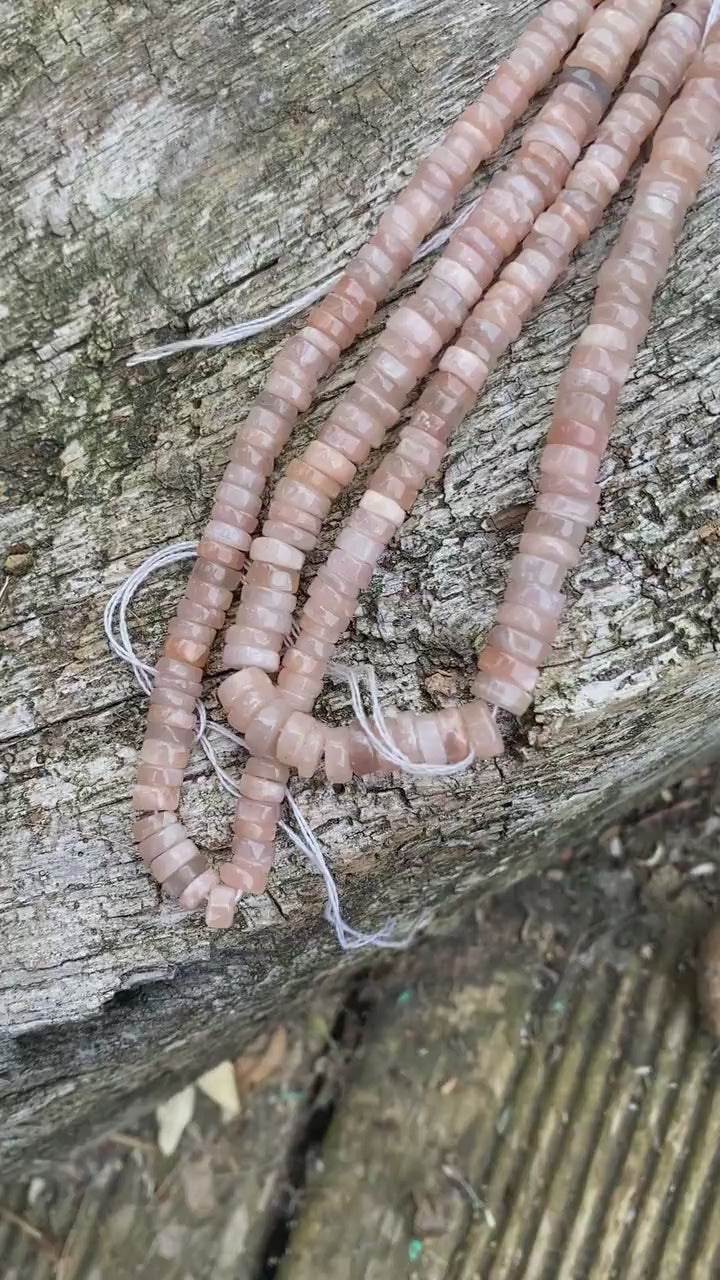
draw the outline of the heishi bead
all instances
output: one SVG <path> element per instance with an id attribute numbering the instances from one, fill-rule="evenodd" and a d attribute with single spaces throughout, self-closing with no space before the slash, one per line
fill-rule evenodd
<path id="1" fill-rule="evenodd" d="M 349 742 L 349 734 L 347 728 L 331 728 L 326 730 L 324 750 L 324 766 L 328 781 L 335 784 L 346 784 L 352 780 L 352 769 L 350 761 Z"/>
<path id="2" fill-rule="evenodd" d="M 525 692 L 508 681 L 503 681 L 482 671 L 475 679 L 472 686 L 475 696 L 486 703 L 500 707 L 518 716 L 522 715 L 528 708 L 532 699 L 531 693 Z"/>
<path id="3" fill-rule="evenodd" d="M 163 893 L 170 898 L 179 898 L 191 885 L 195 883 L 200 875 L 207 871 L 207 862 L 203 854 L 199 854 L 182 865 L 162 882 Z"/>
<path id="4" fill-rule="evenodd" d="M 379 447 L 384 441 L 386 429 L 395 419 L 396 412 L 393 408 L 387 416 L 378 402 L 361 387 L 354 386 L 333 410 L 328 422 L 338 425 L 372 447 Z"/>
<path id="5" fill-rule="evenodd" d="M 262 494 L 266 480 L 265 474 L 252 465 L 246 465 L 241 461 L 232 460 L 227 464 L 221 481 L 258 495 Z M 254 449 L 254 453 L 261 452 Z"/>
<path id="6" fill-rule="evenodd" d="M 323 680 L 301 675 L 294 673 L 283 666 L 278 675 L 276 687 L 292 708 L 301 711 L 310 711 L 322 687 Z"/>
<path id="7" fill-rule="evenodd" d="M 300 550 L 282 543 L 279 539 L 273 538 L 260 537 L 255 539 L 250 551 L 250 556 L 253 561 L 265 562 L 280 567 L 297 571 L 303 568 L 304 556 Z"/>
<path id="8" fill-rule="evenodd" d="M 316 535 L 289 522 L 284 522 L 277 519 L 270 519 L 263 524 L 263 539 L 278 541 L 298 550 L 304 553 L 315 548 L 317 541 Z"/>
<path id="9" fill-rule="evenodd" d="M 231 627 L 227 633 L 228 644 L 232 644 L 233 632 L 241 632 L 250 628 L 262 631 L 277 631 L 280 636 L 287 635 L 292 625 L 292 613 L 290 609 L 278 608 L 273 608 L 256 600 L 252 602 L 248 601 L 238 606 L 236 626 Z"/>
<path id="10" fill-rule="evenodd" d="M 525 583 L 535 583 L 556 590 L 562 582 L 564 577 L 564 568 L 553 561 L 534 555 L 519 553 L 514 558 L 510 566 L 509 575 L 510 580 Z"/>
<path id="11" fill-rule="evenodd" d="M 442 766 L 448 763 L 443 737 L 441 733 L 434 714 L 417 715 L 415 725 L 418 745 L 423 763 L 432 766 Z"/>
<path id="12" fill-rule="evenodd" d="M 579 549 L 563 539 L 547 536 L 532 532 L 524 532 L 520 540 L 519 553 L 531 556 L 537 556 L 556 563 L 564 569 L 568 569 L 578 563 L 580 556 Z"/>
<path id="13" fill-rule="evenodd" d="M 556 515 L 546 513 L 541 510 L 533 509 L 527 516 L 524 525 L 524 532 L 562 539 L 574 547 L 579 548 L 586 534 L 586 524 Z"/>
<path id="14" fill-rule="evenodd" d="M 218 882 L 218 875 L 214 870 L 208 869 L 201 872 L 180 894 L 178 904 L 183 910 L 190 911 L 194 910 L 206 901 L 212 889 Z"/>
<path id="15" fill-rule="evenodd" d="M 230 453 L 230 461 L 246 469 L 247 473 L 257 477 L 257 492 L 262 492 L 263 485 L 260 481 L 260 476 L 266 479 L 272 474 L 274 458 L 271 452 L 258 448 L 245 440 L 241 428 L 237 434 Z M 252 484 L 245 487 L 253 488 Z"/>
<path id="16" fill-rule="evenodd" d="M 293 711 L 280 732 L 276 747 L 277 758 L 283 763 L 295 768 L 301 777 L 309 778 L 315 773 L 323 753 L 324 745 L 324 732 L 322 726 L 312 717 L 300 711 Z"/>
<path id="17" fill-rule="evenodd" d="M 266 843 L 272 843 L 276 837 L 276 822 L 262 823 L 236 817 L 233 826 L 234 838 L 245 839 Z"/>
<path id="18" fill-rule="evenodd" d="M 490 759 L 503 754 L 504 746 L 499 730 L 485 701 L 475 699 L 458 708 L 467 734 L 468 746 L 477 759 Z M 474 690 L 478 682 L 476 678 Z"/>
<path id="19" fill-rule="evenodd" d="M 279 566 L 259 562 L 249 564 L 245 581 L 247 587 L 258 587 L 280 591 L 295 595 L 299 586 L 300 576 L 298 572 L 285 569 Z"/>
<path id="20" fill-rule="evenodd" d="M 194 713 L 196 698 L 195 693 L 189 693 L 182 689 L 156 684 L 152 690 L 149 699 L 150 707 L 166 707 L 190 715 Z"/>
<path id="21" fill-rule="evenodd" d="M 538 492 L 550 492 L 597 501 L 601 490 L 597 484 L 586 479 L 564 474 L 545 474 L 541 473 L 538 482 Z"/>
<path id="22" fill-rule="evenodd" d="M 222 883 L 232 888 L 233 892 L 254 895 L 259 895 L 265 892 L 269 873 L 272 865 L 272 855 L 268 855 L 267 865 L 260 865 L 250 866 L 234 858 L 230 863 L 224 863 L 220 868 L 220 878 Z M 244 846 L 248 844 L 260 844 L 272 851 L 274 847 L 272 842 L 266 843 L 238 839 L 233 841 L 233 846 Z"/>
<path id="23" fill-rule="evenodd" d="M 196 562 L 190 577 L 187 590 L 187 599 L 192 602 L 196 602 L 206 607 L 221 612 L 222 618 L 232 602 L 232 591 L 201 580 L 195 574 L 200 562 Z"/>
<path id="24" fill-rule="evenodd" d="M 148 716 L 148 722 L 147 739 L 166 743 L 173 746 L 188 749 L 192 747 L 196 734 L 194 717 L 183 713 L 179 713 L 163 707 L 151 707 Z M 183 724 L 169 723 L 168 716 L 174 720 L 181 718 Z"/>
<path id="25" fill-rule="evenodd" d="M 487 644 L 500 652 L 529 665 L 535 667 L 539 666 L 548 654 L 550 646 L 537 637 L 528 634 L 519 629 L 498 622 L 491 630 L 487 639 Z"/>
<path id="26" fill-rule="evenodd" d="M 348 727 L 348 741 L 349 757 L 353 775 L 357 777 L 364 777 L 376 772 L 378 762 L 376 754 L 368 739 L 358 723 L 354 721 Z"/>
<path id="27" fill-rule="evenodd" d="M 596 455 L 598 459 L 602 456 L 608 441 L 609 433 L 596 427 L 590 427 L 581 423 L 564 421 L 559 423 L 553 422 L 547 437 L 547 444 L 567 445 L 581 448 Z"/>
<path id="28" fill-rule="evenodd" d="M 270 673 L 275 672 L 279 669 L 280 661 L 278 651 L 271 644 L 261 645 L 248 642 L 246 643 L 235 643 L 231 645 L 226 645 L 223 656 L 225 665 L 238 669 L 249 667 L 254 667 Z"/>
<path id="29" fill-rule="evenodd" d="M 242 608 L 254 605 L 258 605 L 275 613 L 292 615 L 298 598 L 295 593 L 258 585 L 253 582 L 246 581 L 243 594 Z"/>
<path id="30" fill-rule="evenodd" d="M 192 863 L 195 869 L 195 874 L 199 873 L 205 861 L 193 841 L 186 837 L 169 848 L 162 852 L 150 862 L 149 869 L 154 878 L 161 884 L 187 864 Z"/>
<path id="31" fill-rule="evenodd" d="M 208 893 L 206 913 L 205 917 L 207 926 L 212 929 L 224 929 L 232 926 L 234 919 L 236 900 L 236 894 L 234 889 L 224 884 L 215 883 Z"/>
<path id="32" fill-rule="evenodd" d="M 333 550 L 328 557 L 327 566 L 330 571 L 338 576 L 340 580 L 346 583 L 349 591 L 356 588 L 362 590 L 368 586 L 372 578 L 373 566 L 364 561 L 360 561 L 346 552 L 339 550 Z"/>
<path id="33" fill-rule="evenodd" d="M 189 749 L 184 747 L 171 744 L 149 736 L 144 741 L 138 759 L 143 763 L 158 768 L 172 770 L 184 770 L 189 758 Z"/>
<path id="34" fill-rule="evenodd" d="M 356 473 L 356 466 L 339 451 L 318 440 L 311 443 L 305 451 L 305 457 L 308 463 L 340 485 L 345 486 L 351 483 Z"/>
<path id="35" fill-rule="evenodd" d="M 303 610 L 301 625 L 302 629 L 329 642 L 334 645 L 343 633 L 347 624 L 347 619 L 345 615 L 337 615 L 310 600 Z"/>
<path id="36" fill-rule="evenodd" d="M 552 613 L 545 612 L 533 604 L 514 603 L 506 598 L 498 610 L 498 626 L 504 626 L 518 631 L 529 638 L 539 641 L 544 645 L 552 645 L 557 634 L 558 620 Z"/>
<path id="37" fill-rule="evenodd" d="M 341 550 L 361 561 L 365 561 L 374 567 L 385 548 L 385 543 L 367 536 L 355 528 L 347 526 L 339 532 L 335 545 Z"/>
<path id="38" fill-rule="evenodd" d="M 241 796 L 236 802 L 235 811 L 235 822 L 246 822 L 273 827 L 278 821 L 280 814 L 280 805 L 276 803 L 265 803 Z"/>
<path id="39" fill-rule="evenodd" d="M 318 440 L 343 454 L 356 467 L 361 465 L 367 460 L 372 448 L 371 443 L 357 436 L 330 418 L 319 433 Z"/>
<path id="40" fill-rule="evenodd" d="M 325 670 L 325 662 L 304 652 L 296 647 L 287 650 L 284 656 L 283 663 L 284 669 L 291 673 L 304 676 L 311 679 L 321 679 Z"/>
<path id="41" fill-rule="evenodd" d="M 258 894 L 263 893 L 267 886 L 268 876 L 274 862 L 274 842 L 248 839 L 243 837 L 235 836 L 231 842 L 232 861 L 223 865 L 220 871 L 221 879 L 241 893 Z"/>
<path id="42" fill-rule="evenodd" d="M 274 846 L 269 842 L 246 840 L 237 837 L 232 840 L 233 862 L 237 865 L 242 865 L 248 869 L 257 868 L 262 868 L 266 871 L 272 863 L 274 851 Z"/>
<path id="43" fill-rule="evenodd" d="M 203 536 L 198 547 L 198 555 L 211 564 L 221 566 L 233 570 L 241 570 L 245 562 L 244 552 L 233 546 L 218 540 L 213 540 Z"/>
<path id="44" fill-rule="evenodd" d="M 329 498 L 295 476 L 295 464 L 291 463 L 285 475 L 278 483 L 276 487 L 274 500 L 280 500 L 318 518 L 323 519 L 328 513 L 331 505 Z M 298 471 L 301 464 L 297 464 Z"/>
<path id="45" fill-rule="evenodd" d="M 245 769 L 239 785 L 241 795 L 267 804 L 271 803 L 280 805 L 283 801 L 285 794 L 285 784 L 261 776 L 257 776 Z"/>
<path id="46" fill-rule="evenodd" d="M 147 817 L 137 820 L 132 826 L 132 838 L 134 843 L 139 843 L 164 829 L 177 823 L 177 819 L 174 813 L 168 812 L 152 812 Z"/>
<path id="47" fill-rule="evenodd" d="M 399 753 L 415 764 L 422 763 L 422 755 L 417 732 L 417 718 L 413 713 L 405 712 L 387 720 L 387 726 L 389 734 Z"/>
<path id="48" fill-rule="evenodd" d="M 268 758 L 262 758 L 255 756 L 247 761 L 244 771 L 252 775 L 268 779 L 286 784 L 289 776 L 289 770 L 274 759 Z"/>
<path id="49" fill-rule="evenodd" d="M 276 747 L 279 734 L 293 709 L 280 697 L 275 697 L 256 712 L 243 732 L 247 749 L 254 755 L 276 755 Z"/>
<path id="50" fill-rule="evenodd" d="M 242 733 L 258 711 L 274 697 L 274 690 L 271 681 L 264 671 L 247 668 L 234 673 L 221 683 L 218 690 L 218 697 L 232 726 Z"/>
<path id="51" fill-rule="evenodd" d="M 396 527 L 400 527 L 406 518 L 406 511 L 396 502 L 368 487 L 359 502 L 360 507 L 393 523 Z"/>
<path id="52" fill-rule="evenodd" d="M 210 606 L 197 599 L 190 599 L 190 582 L 186 596 L 178 604 L 176 615 L 178 619 L 191 621 L 206 626 L 216 632 L 222 627 L 225 615 L 221 610 Z"/>
<path id="53" fill-rule="evenodd" d="M 161 786 L 152 786 L 139 784 L 134 787 L 132 794 L 132 806 L 139 811 L 149 811 L 160 810 L 172 812 L 179 808 L 180 794 L 179 787 Z"/>
<path id="54" fill-rule="evenodd" d="M 537 496 L 535 504 L 538 512 L 567 519 L 589 527 L 595 522 L 599 509 L 597 503 L 588 499 L 574 498 L 560 493 L 546 492 L 540 492 Z"/>
<path id="55" fill-rule="evenodd" d="M 196 561 L 191 574 L 195 579 L 224 591 L 231 593 L 235 590 L 240 580 L 240 571 L 223 566 L 214 565 L 200 556 Z"/>
<path id="56" fill-rule="evenodd" d="M 182 782 L 184 771 L 183 767 L 177 768 L 154 766 L 141 762 L 136 770 L 136 780 L 139 786 L 166 788 L 164 787 L 179 788 Z"/>
<path id="57" fill-rule="evenodd" d="M 320 661 L 325 662 L 332 654 L 334 647 L 333 643 L 324 641 L 319 638 L 306 633 L 301 633 L 297 638 L 294 645 L 295 651 L 309 656 Z"/>
<path id="58" fill-rule="evenodd" d="M 156 664 L 156 677 L 172 685 L 173 681 L 177 686 L 186 685 L 190 688 L 200 689 L 203 672 L 201 667 L 179 660 L 175 660 L 162 657 Z"/>
<path id="59" fill-rule="evenodd" d="M 546 446 L 541 455 L 540 464 L 541 471 L 545 472 L 551 475 L 564 475 L 590 481 L 594 480 L 597 474 L 598 460 L 596 455 L 583 449 L 571 446 L 550 444 Z"/>
<path id="60" fill-rule="evenodd" d="M 391 540 L 396 531 L 396 527 L 394 523 L 359 506 L 351 513 L 347 521 L 346 527 L 375 542 L 380 543 L 385 547 Z"/>
<path id="61" fill-rule="evenodd" d="M 455 764 L 465 760 L 470 751 L 468 733 L 459 708 L 447 708 L 435 713 L 434 719 L 441 737 L 447 763 Z"/>

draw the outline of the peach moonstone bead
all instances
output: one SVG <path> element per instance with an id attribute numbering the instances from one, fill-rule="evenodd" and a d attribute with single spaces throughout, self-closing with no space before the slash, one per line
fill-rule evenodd
<path id="1" fill-rule="evenodd" d="M 232 674 L 219 686 L 218 697 L 225 710 L 230 724 L 241 733 L 244 733 L 255 716 L 263 707 L 275 697 L 275 691 L 267 673 L 250 667 Z"/>
<path id="2" fill-rule="evenodd" d="M 234 888 L 226 884 L 220 883 L 215 883 L 210 890 L 207 898 L 206 923 L 209 928 L 216 929 L 222 929 L 229 928 L 232 924 L 234 919 L 236 900 L 236 892 Z"/>
<path id="3" fill-rule="evenodd" d="M 235 837 L 232 842 L 232 861 L 223 865 L 220 870 L 220 877 L 223 883 L 232 886 L 236 892 L 258 895 L 264 892 L 267 886 L 268 877 L 274 858 L 274 841 L 262 841 L 245 838 Z"/>

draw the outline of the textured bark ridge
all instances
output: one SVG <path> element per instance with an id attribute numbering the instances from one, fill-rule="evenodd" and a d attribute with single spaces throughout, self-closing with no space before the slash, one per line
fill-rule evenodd
<path id="1" fill-rule="evenodd" d="M 322 891 L 298 855 L 282 847 L 269 895 L 242 908 L 240 926 L 219 940 L 160 901 L 129 844 L 129 794 L 144 707 L 126 670 L 106 651 L 101 612 L 110 592 L 152 549 L 200 531 L 234 430 L 281 337 L 269 334 L 238 349 L 128 371 L 124 360 L 132 348 L 263 311 L 332 274 L 362 241 L 411 168 L 478 89 L 536 6 L 493 4 L 257 0 L 241 5 L 60 3 L 47 9 L 23 0 L 6 16 L 9 65 L 3 88 L 2 344 L 4 349 L 1 549 L 11 581 L 0 615 L 2 634 L 2 1074 L 8 1091 L 5 1158 L 70 1127 L 78 1136 L 207 1059 L 209 1037 L 234 1039 L 338 964 L 338 950 L 321 919 Z M 453 780 L 382 780 L 340 789 L 306 783 L 295 792 L 328 851 L 354 923 L 374 927 L 390 914 L 407 923 L 430 905 L 449 915 L 451 900 L 498 876 L 516 876 L 558 848 L 578 822 L 598 823 L 689 762 L 720 747 L 718 632 L 720 340 L 718 321 L 720 173 L 716 162 L 687 226 L 625 396 L 604 474 L 603 513 L 572 579 L 566 620 L 531 714 L 506 728 L 506 758 Z M 496 372 L 477 411 L 458 430 L 442 477 L 428 488 L 376 576 L 342 655 L 375 664 L 388 707 L 428 709 L 467 697 L 477 649 L 500 593 L 560 371 L 589 310 L 596 272 L 628 200 L 627 192 Z M 192 834 L 214 854 L 227 847 L 230 809 L 202 756 L 195 757 L 185 791 L 184 814 Z M 180 582 L 180 570 L 155 579 L 138 600 L 133 621 L 141 652 L 155 653 Z M 298 452 L 345 385 L 369 337 L 326 385 L 287 455 Z M 329 686 L 320 709 L 329 720 L 348 718 L 346 690 Z"/>

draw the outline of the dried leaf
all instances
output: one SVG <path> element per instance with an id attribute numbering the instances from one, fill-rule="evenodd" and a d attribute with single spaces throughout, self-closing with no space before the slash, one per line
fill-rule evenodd
<path id="1" fill-rule="evenodd" d="M 185 1128 L 193 1116 L 195 1100 L 195 1085 L 190 1085 L 156 1107 L 155 1112 L 158 1128 L 158 1147 L 163 1156 L 170 1156 L 176 1151 Z"/>
<path id="2" fill-rule="evenodd" d="M 234 1066 L 237 1083 L 241 1092 L 249 1087 L 252 1074 L 267 1048 L 270 1038 L 266 1033 L 254 1039 L 243 1054 L 235 1060 Z"/>
<path id="3" fill-rule="evenodd" d="M 268 1039 L 264 1038 L 261 1042 L 256 1041 L 247 1053 L 236 1060 L 235 1071 L 238 1084 L 241 1089 L 250 1089 L 269 1079 L 281 1066 L 287 1052 L 288 1042 L 287 1032 L 283 1026 L 278 1026 Z M 255 1047 L 262 1043 L 264 1047 L 259 1052 Z"/>
<path id="4" fill-rule="evenodd" d="M 196 1080 L 197 1087 L 221 1108 L 224 1120 L 228 1120 L 238 1115 L 240 1111 L 240 1105 L 236 1078 L 233 1064 L 227 1060 L 207 1072 Z"/>

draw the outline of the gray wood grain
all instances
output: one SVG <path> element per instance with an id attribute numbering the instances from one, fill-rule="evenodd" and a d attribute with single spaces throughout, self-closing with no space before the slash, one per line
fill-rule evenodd
<path id="1" fill-rule="evenodd" d="M 0 308 L 3 350 L 0 548 L 13 572 L 2 612 L 2 875 L 0 922 L 6 1159 L 63 1132 L 89 1133 L 206 1061 L 207 1035 L 233 1044 L 322 975 L 336 976 L 340 955 L 322 919 L 322 892 L 295 851 L 282 846 L 269 897 L 248 903 L 230 936 L 217 939 L 159 902 L 129 845 L 129 794 L 144 710 L 127 672 L 107 652 L 100 618 L 108 594 L 153 548 L 200 531 L 234 431 L 283 335 L 268 335 L 234 350 L 128 371 L 124 359 L 133 347 L 258 313 L 331 274 L 363 240 L 414 164 L 478 90 L 535 5 L 329 1 L 103 5 L 99 0 L 43 6 L 23 0 L 4 9 L 6 71 L 0 92 L 3 203 Z M 491 877 L 514 877 L 546 857 L 579 824 L 597 824 L 691 761 L 719 750 L 718 557 L 719 272 L 714 233 L 720 211 L 720 171 L 716 163 L 687 225 L 626 394 L 604 475 L 603 513 L 571 581 L 567 616 L 533 710 L 520 725 L 508 722 L 505 760 L 450 781 L 384 780 L 337 790 L 317 782 L 296 787 L 306 814 L 327 847 L 353 923 L 375 927 L 391 913 L 405 925 L 430 905 L 444 916 Z M 595 275 L 627 202 L 627 192 L 494 376 L 479 407 L 456 435 L 443 476 L 427 489 L 377 574 L 342 654 L 375 663 L 388 706 L 430 708 L 467 697 L 477 647 L 489 624 L 517 537 L 508 509 L 528 500 L 557 378 L 588 313 Z M 184 791 L 184 817 L 213 855 L 227 846 L 230 808 L 198 755 Z M 161 574 L 138 599 L 133 623 L 142 653 L 155 653 L 183 576 Z M 329 381 L 286 456 L 299 452 L 368 347 L 366 339 Z M 320 707 L 329 720 L 348 718 L 346 693 L 329 686 Z M 351 497 L 332 516 L 331 538 Z"/>

